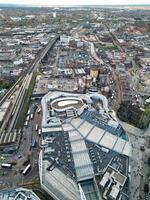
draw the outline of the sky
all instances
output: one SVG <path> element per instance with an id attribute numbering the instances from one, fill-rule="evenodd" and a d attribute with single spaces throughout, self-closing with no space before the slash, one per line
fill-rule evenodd
<path id="1" fill-rule="evenodd" d="M 17 4 L 34 5 L 44 5 L 42 6 L 50 5 L 48 6 L 55 5 L 126 5 L 133 4 L 135 5 L 140 4 L 144 5 L 145 4 L 149 4 L 150 6 L 150 0 L 0 0 L 0 3 L 8 4 L 7 3 L 13 4 Z"/>

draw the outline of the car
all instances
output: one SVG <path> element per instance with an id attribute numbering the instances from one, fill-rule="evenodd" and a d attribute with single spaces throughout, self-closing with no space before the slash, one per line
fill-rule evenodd
<path id="1" fill-rule="evenodd" d="M 1 156 L 0 158 L 1 160 L 5 160 L 5 157 Z"/>
<path id="2" fill-rule="evenodd" d="M 145 151 L 145 147 L 144 146 L 140 146 L 140 150 L 143 151 Z"/>
<path id="3" fill-rule="evenodd" d="M 18 159 L 22 158 L 22 156 L 20 155 L 18 155 Z"/>

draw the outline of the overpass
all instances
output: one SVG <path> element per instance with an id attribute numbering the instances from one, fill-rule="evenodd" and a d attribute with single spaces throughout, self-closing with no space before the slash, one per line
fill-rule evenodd
<path id="1" fill-rule="evenodd" d="M 60 37 L 59 35 L 56 35 L 53 39 L 49 41 L 47 45 L 40 51 L 35 59 L 31 65 L 30 70 L 27 74 L 25 78 L 25 82 L 23 82 L 21 88 L 22 86 L 22 90 L 21 93 L 22 93 L 18 102 L 17 101 L 16 110 L 14 113 L 13 120 L 12 118 L 12 123 L 10 125 L 9 131 L 13 131 L 12 130 L 15 126 L 18 119 L 19 115 L 20 112 L 24 102 L 24 98 L 28 89 L 28 88 L 30 85 L 32 79 L 33 73 L 34 72 L 38 69 L 40 63 L 44 57 L 45 57 L 49 50 L 51 50 L 54 45 L 56 42 Z"/>
<path id="2" fill-rule="evenodd" d="M 35 59 L 31 65 L 29 73 L 31 73 L 37 70 L 39 64 L 44 57 L 45 57 L 49 50 L 51 50 L 51 49 L 59 38 L 60 38 L 60 35 L 56 35 L 53 39 L 49 41 L 47 45 L 40 51 Z"/>

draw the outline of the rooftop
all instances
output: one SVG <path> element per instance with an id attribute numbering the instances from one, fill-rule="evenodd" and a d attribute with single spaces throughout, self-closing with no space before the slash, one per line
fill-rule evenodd
<path id="1" fill-rule="evenodd" d="M 15 188 L 17 189 L 6 190 L 0 191 L 0 199 L 3 200 L 30 200 L 28 199 L 33 200 L 40 200 L 40 199 L 36 194 L 31 191 L 33 190 L 29 190 L 24 188 Z"/>
<path id="2" fill-rule="evenodd" d="M 108 103 L 106 98 L 102 95 L 97 93 L 89 94 L 76 94 L 60 92 L 51 92 L 43 97 L 42 102 L 43 113 L 42 126 L 42 136 L 44 141 L 46 141 L 45 145 L 40 155 L 40 178 L 42 187 L 46 189 L 55 199 L 62 199 L 66 200 L 77 199 L 82 199 L 82 193 L 89 200 L 103 199 L 103 189 L 98 186 L 106 172 L 111 169 L 113 170 L 112 174 L 122 187 L 117 193 L 116 200 L 123 190 L 124 192 L 124 186 L 128 177 L 128 158 L 131 154 L 130 143 L 128 139 L 128 135 L 117 121 L 115 121 L 109 113 Z M 111 185 L 110 189 L 112 190 L 109 196 L 113 195 L 113 192 L 118 190 Z M 89 187 L 93 191 L 91 196 L 87 191 Z M 69 184 L 70 185 L 67 191 L 65 186 Z M 52 181 L 53 179 L 57 180 L 56 182 Z"/>

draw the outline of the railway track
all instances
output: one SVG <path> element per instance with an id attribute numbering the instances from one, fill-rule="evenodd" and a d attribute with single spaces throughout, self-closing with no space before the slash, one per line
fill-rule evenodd
<path id="1" fill-rule="evenodd" d="M 22 75 L 16 82 L 8 91 L 3 97 L 0 101 L 0 105 L 2 105 L 6 100 L 6 99 L 11 97 L 17 88 L 15 87 L 18 85 L 20 85 L 23 80 L 23 79 Z"/>

